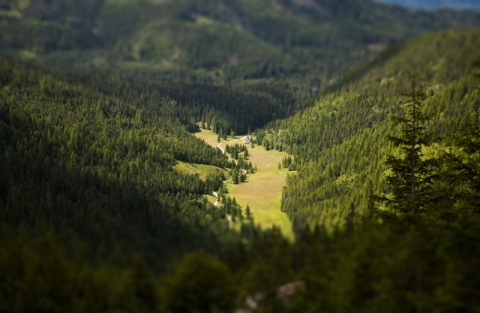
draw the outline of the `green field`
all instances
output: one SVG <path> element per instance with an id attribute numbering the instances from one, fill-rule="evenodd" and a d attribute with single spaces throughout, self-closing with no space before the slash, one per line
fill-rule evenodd
<path id="1" fill-rule="evenodd" d="M 229 195 L 236 198 L 237 202 L 244 207 L 249 206 L 254 216 L 255 222 L 265 229 L 277 225 L 287 237 L 293 239 L 292 225 L 286 214 L 280 210 L 281 202 L 282 189 L 286 184 L 286 178 L 289 171 L 285 169 L 279 170 L 278 165 L 287 154 L 285 153 L 271 150 L 267 151 L 263 146 L 256 146 L 253 148 L 249 145 L 247 145 L 252 164 L 257 166 L 257 172 L 248 176 L 247 181 L 241 184 L 235 185 L 231 182 L 227 183 Z M 218 144 L 216 134 L 209 130 L 203 130 L 195 135 L 216 148 Z M 226 140 L 222 140 L 222 149 L 227 145 L 243 144 L 240 136 Z"/>
<path id="2" fill-rule="evenodd" d="M 197 174 L 203 179 L 205 178 L 207 174 L 221 171 L 225 173 L 226 173 L 226 170 L 220 168 L 215 166 L 209 165 L 198 164 L 182 162 L 183 161 L 177 161 L 177 165 L 174 167 L 177 171 L 190 174 Z"/>

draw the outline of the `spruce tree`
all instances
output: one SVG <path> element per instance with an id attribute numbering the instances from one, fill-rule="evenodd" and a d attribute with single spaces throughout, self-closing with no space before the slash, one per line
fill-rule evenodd
<path id="1" fill-rule="evenodd" d="M 401 128 L 399 136 L 389 136 L 389 139 L 395 146 L 400 148 L 400 156 L 388 155 L 386 163 L 392 173 L 386 177 L 394 197 L 386 200 L 396 212 L 414 216 L 419 214 L 426 209 L 426 206 L 431 199 L 431 192 L 432 182 L 435 177 L 433 171 L 437 161 L 433 159 L 424 160 L 423 147 L 430 144 L 432 136 L 427 132 L 426 125 L 430 118 L 422 112 L 422 107 L 426 95 L 417 89 L 415 79 L 413 79 L 410 92 L 405 95 L 404 107 L 405 111 L 405 116 L 395 116 L 394 120 Z"/>

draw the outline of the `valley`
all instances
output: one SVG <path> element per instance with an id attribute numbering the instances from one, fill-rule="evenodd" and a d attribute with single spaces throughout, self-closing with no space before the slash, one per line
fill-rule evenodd
<path id="1" fill-rule="evenodd" d="M 411 9 L 385 3 L 406 1 L 335 0 L 0 0 L 0 312 L 22 313 L 33 312 L 231 313 L 334 312 L 342 313 L 477 312 L 480 307 L 480 144 L 480 12 L 475 10 L 415 10 L 417 4 L 449 4 L 455 1 L 409 1 Z"/>

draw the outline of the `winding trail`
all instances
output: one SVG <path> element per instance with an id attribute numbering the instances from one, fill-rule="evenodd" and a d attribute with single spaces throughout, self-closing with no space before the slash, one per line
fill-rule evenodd
<path id="1" fill-rule="evenodd" d="M 217 192 L 213 191 L 212 193 L 213 195 L 216 199 L 214 203 L 213 204 L 214 206 L 218 206 L 219 204 L 219 197 Z"/>
<path id="2" fill-rule="evenodd" d="M 223 154 L 225 154 L 225 150 L 221 147 L 222 143 L 220 143 L 222 142 L 218 143 L 217 147 L 221 150 Z"/>

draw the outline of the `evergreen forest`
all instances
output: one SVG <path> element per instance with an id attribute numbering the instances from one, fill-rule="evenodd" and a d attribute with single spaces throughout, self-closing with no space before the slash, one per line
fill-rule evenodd
<path id="1" fill-rule="evenodd" d="M 369 0 L 0 0 L 0 313 L 29 312 L 299 312 L 480 312 L 480 64 L 480 11 L 465 9 L 416 10 Z M 263 179 L 268 188 L 269 174 L 256 158 L 259 150 L 281 157 L 273 172 L 287 175 L 283 189 L 278 189 L 278 205 L 274 209 L 288 218 L 294 233 L 290 236 L 279 226 L 263 227 L 262 207 L 251 207 L 238 200 L 238 187 Z M 247 196 L 262 199 L 261 188 Z"/>

